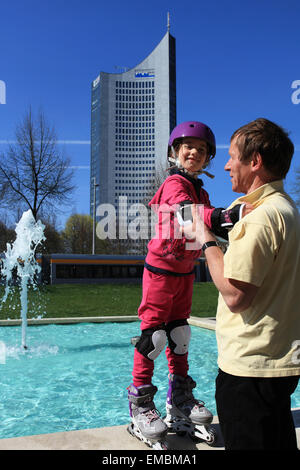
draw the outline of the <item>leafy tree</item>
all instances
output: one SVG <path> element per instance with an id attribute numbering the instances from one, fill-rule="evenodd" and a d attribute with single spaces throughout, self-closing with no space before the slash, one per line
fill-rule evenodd
<path id="1" fill-rule="evenodd" d="M 67 252 L 74 253 L 80 253 L 84 254 L 91 253 L 92 241 L 92 229 L 93 231 L 92 219 L 89 215 L 73 214 L 68 219 L 66 223 L 65 228 L 62 234 Z"/>
<path id="2" fill-rule="evenodd" d="M 65 250 L 64 242 L 63 238 L 61 234 L 55 227 L 52 223 L 48 222 L 41 221 L 45 224 L 44 234 L 46 239 L 45 240 L 38 251 L 44 254 L 59 253 L 63 253 Z"/>
<path id="3" fill-rule="evenodd" d="M 91 254 L 92 252 L 93 219 L 90 215 L 80 214 L 72 214 L 68 219 L 66 223 L 65 228 L 62 233 L 62 237 L 64 242 L 66 252 L 72 253 Z M 95 237 L 95 253 L 106 253 L 109 245 L 106 240 L 101 240 Z"/>

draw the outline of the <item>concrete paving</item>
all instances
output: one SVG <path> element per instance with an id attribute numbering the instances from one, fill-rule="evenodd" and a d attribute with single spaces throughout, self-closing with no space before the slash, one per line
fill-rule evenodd
<path id="1" fill-rule="evenodd" d="M 56 433 L 5 439 L 0 440 L 0 450 L 149 450 L 148 446 L 129 434 L 127 430 L 127 425 L 119 426 Z M 222 450 L 223 443 L 220 438 L 215 447 L 211 447 L 204 443 L 196 443 L 187 437 L 179 437 L 175 434 L 169 433 L 167 437 L 168 446 L 170 450 L 195 450 L 199 449 L 207 450 L 218 449 Z M 219 425 L 215 417 L 212 426 L 219 435 Z"/>
<path id="2" fill-rule="evenodd" d="M 130 435 L 127 430 L 127 425 L 118 426 L 56 433 L 21 437 L 4 439 L 0 439 L 0 450 L 119 450 L 151 450 L 145 444 Z M 188 437 L 179 437 L 175 434 L 167 434 L 168 450 L 190 451 L 201 450 L 224 450 L 223 442 L 217 418 L 215 416 L 212 425 L 218 436 L 214 446 L 209 446 L 203 442 L 198 443 L 194 442 Z M 293 409 L 293 414 L 297 436 L 298 447 L 300 450 L 300 408 Z"/>

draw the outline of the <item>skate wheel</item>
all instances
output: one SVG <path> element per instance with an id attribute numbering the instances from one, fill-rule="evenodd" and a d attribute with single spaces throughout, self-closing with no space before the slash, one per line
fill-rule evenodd
<path id="1" fill-rule="evenodd" d="M 168 446 L 167 443 L 163 442 L 161 445 L 161 450 L 168 450 Z"/>
<path id="2" fill-rule="evenodd" d="M 204 439 L 200 439 L 202 438 L 196 436 L 193 434 L 189 434 L 190 439 L 195 442 L 205 442 L 207 445 L 212 446 L 213 446 L 216 440 L 217 435 L 216 434 L 213 430 L 210 430 L 208 433 L 208 437 Z"/>
<path id="3" fill-rule="evenodd" d="M 168 447 L 166 442 L 164 441 L 159 441 L 155 443 L 151 446 L 151 447 L 156 450 L 168 450 Z"/>
<path id="4" fill-rule="evenodd" d="M 134 436 L 133 428 L 133 424 L 131 422 L 127 427 L 127 429 L 128 433 L 132 436 Z"/>
<path id="5" fill-rule="evenodd" d="M 195 435 L 195 433 L 188 433 L 188 434 L 190 438 L 193 442 L 205 442 L 207 445 L 212 446 L 213 446 L 216 441 L 217 436 L 216 432 L 212 429 L 210 429 L 206 434 L 205 439 L 203 436 L 203 438 L 199 436 Z"/>
<path id="6" fill-rule="evenodd" d="M 209 446 L 213 446 L 216 440 L 217 436 L 215 432 L 216 431 L 210 430 L 209 432 L 209 436 L 210 436 L 208 440 L 206 442 Z"/>

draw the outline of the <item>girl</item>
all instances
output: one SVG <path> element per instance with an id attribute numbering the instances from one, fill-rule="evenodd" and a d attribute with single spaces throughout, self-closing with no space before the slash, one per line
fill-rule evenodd
<path id="1" fill-rule="evenodd" d="M 210 411 L 199 401 L 194 398 L 192 390 L 197 385 L 188 374 L 188 352 L 191 330 L 187 320 L 190 315 L 192 300 L 195 260 L 200 257 L 201 249 L 188 249 L 188 241 L 182 237 L 176 215 L 177 210 L 192 203 L 204 205 L 204 221 L 217 235 L 227 238 L 227 229 L 240 219 L 241 209 L 240 205 L 229 211 L 211 208 L 208 194 L 203 188 L 203 183 L 198 174 L 204 173 L 212 177 L 205 169 L 216 152 L 215 137 L 210 128 L 201 122 L 190 121 L 182 123 L 175 127 L 170 136 L 168 148 L 171 175 L 165 180 L 149 204 L 157 209 L 158 221 L 156 227 L 156 236 L 149 242 L 143 277 L 143 296 L 138 312 L 141 323 L 141 336 L 135 347 L 133 373 L 133 382 L 128 388 L 128 394 L 131 422 L 130 432 L 149 444 L 162 440 L 173 423 L 179 419 L 192 424 L 202 426 L 211 422 L 213 417 Z M 154 361 L 167 344 L 166 353 L 169 371 L 169 389 L 167 399 L 167 417 L 166 422 L 161 419 L 155 408 L 153 398 L 158 388 L 151 383 L 154 370 Z"/>

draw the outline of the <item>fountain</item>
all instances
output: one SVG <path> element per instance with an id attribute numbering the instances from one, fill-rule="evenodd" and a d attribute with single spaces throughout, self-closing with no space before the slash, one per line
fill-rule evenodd
<path id="1" fill-rule="evenodd" d="M 22 216 L 15 229 L 16 235 L 16 240 L 11 244 L 7 243 L 7 249 L 5 253 L 5 257 L 2 261 L 1 275 L 6 278 L 6 283 L 4 295 L 0 304 L 0 309 L 8 297 L 13 280 L 13 273 L 15 269 L 20 285 L 21 316 L 22 324 L 22 347 L 27 350 L 26 340 L 27 324 L 27 314 L 28 304 L 27 300 L 28 290 L 28 284 L 34 285 L 36 276 L 41 269 L 35 258 L 36 247 L 45 239 L 44 232 L 45 227 L 40 220 L 36 221 L 33 216 L 32 211 L 28 209 Z"/>

